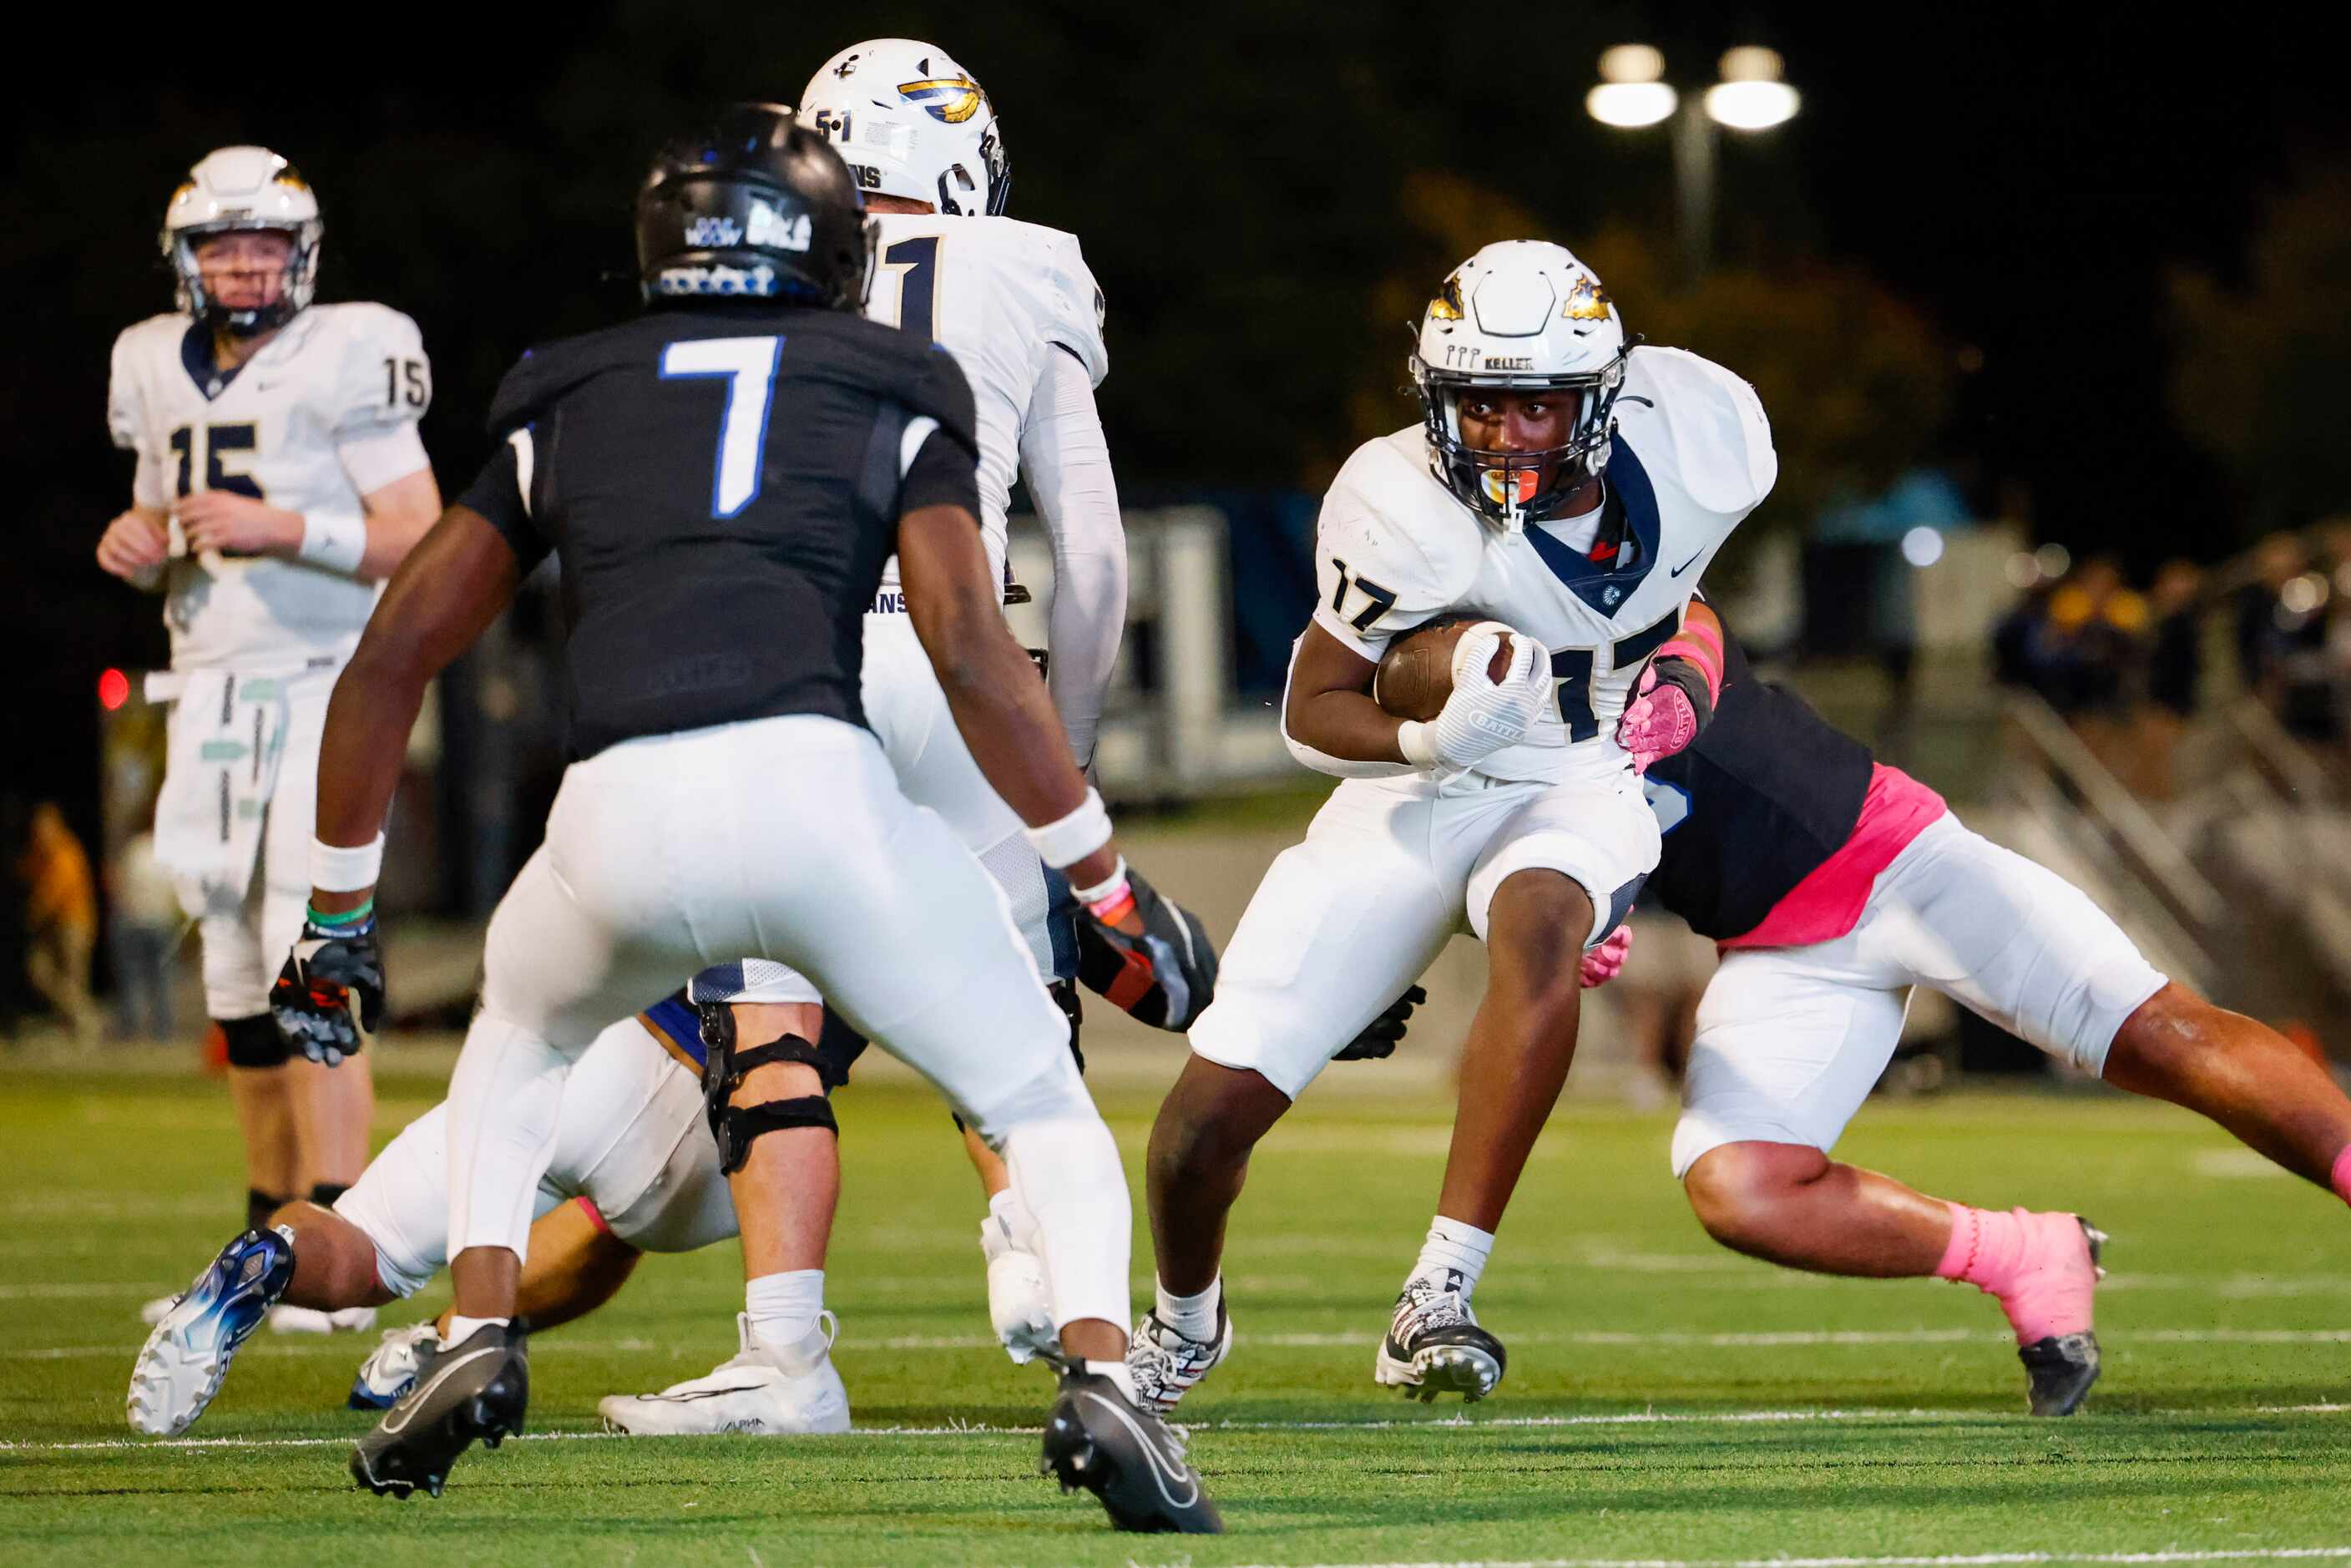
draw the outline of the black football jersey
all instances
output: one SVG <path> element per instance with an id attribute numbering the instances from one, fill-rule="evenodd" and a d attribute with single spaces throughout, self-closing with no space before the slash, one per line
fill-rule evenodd
<path id="1" fill-rule="evenodd" d="M 1857 824 L 1876 764 L 1869 749 L 1823 720 L 1802 698 L 1783 686 L 1753 678 L 1741 647 L 1726 629 L 1726 677 L 1715 717 L 1688 749 L 1652 764 L 1643 781 L 1662 831 L 1660 861 L 1643 895 L 1681 918 L 1697 933 L 1727 941 L 1756 929 L 1778 901 L 1848 841 Z"/>
<path id="2" fill-rule="evenodd" d="M 953 357 L 919 337 L 836 310 L 728 305 L 659 311 L 528 352 L 501 382 L 490 419 L 502 447 L 459 502 L 486 517 L 513 546 L 526 572 L 550 550 L 559 557 L 572 756 L 581 759 L 626 738 L 785 714 L 816 714 L 861 724 L 862 628 L 905 511 L 946 503 L 978 512 L 974 399 Z"/>

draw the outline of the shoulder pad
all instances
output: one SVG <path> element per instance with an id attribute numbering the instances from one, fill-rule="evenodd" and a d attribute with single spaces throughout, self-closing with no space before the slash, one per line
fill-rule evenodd
<path id="1" fill-rule="evenodd" d="M 1644 345 L 1632 351 L 1625 390 L 1616 403 L 1618 423 L 1654 477 L 1666 477 L 1704 510 L 1736 519 L 1760 505 L 1776 481 L 1777 461 L 1766 416 L 1752 387 L 1725 368 L 1683 350 Z"/>
<path id="2" fill-rule="evenodd" d="M 1476 580 L 1484 548 L 1480 524 L 1447 494 L 1415 458 L 1420 431 L 1416 428 L 1361 446 L 1343 466 L 1324 499 L 1317 533 L 1318 617 L 1337 634 L 1340 622 L 1353 631 L 1359 652 L 1461 602 Z"/>
<path id="3" fill-rule="evenodd" d="M 340 340 L 338 425 L 410 423 L 421 418 L 430 405 L 432 385 L 429 362 L 415 321 L 401 311 L 373 303 L 349 303 L 311 308 L 328 317 L 321 324 L 335 332 Z"/>
<path id="4" fill-rule="evenodd" d="M 1093 384 L 1099 387 L 1108 373 L 1108 355 L 1104 334 L 1106 305 L 1102 290 L 1082 256 L 1080 242 L 1074 235 L 1049 230 L 1050 237 L 1045 283 L 1051 309 L 1044 328 L 1047 340 L 1068 350 L 1083 363 Z"/>

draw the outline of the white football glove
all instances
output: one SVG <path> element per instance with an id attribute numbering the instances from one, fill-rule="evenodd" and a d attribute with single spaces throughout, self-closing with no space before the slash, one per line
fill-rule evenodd
<path id="1" fill-rule="evenodd" d="M 1418 767 L 1466 770 L 1497 751 L 1526 741 L 1554 699 L 1549 652 L 1540 642 L 1496 621 L 1477 622 L 1456 642 L 1453 658 L 1453 688 L 1437 717 L 1426 723 L 1407 721 L 1398 728 L 1398 745 L 1405 758 Z M 1507 633 L 1512 647 L 1506 673 L 1499 683 L 1489 678 L 1489 666 L 1499 642 Z"/>

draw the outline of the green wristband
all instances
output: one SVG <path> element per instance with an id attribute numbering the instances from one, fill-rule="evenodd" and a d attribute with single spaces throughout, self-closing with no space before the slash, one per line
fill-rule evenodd
<path id="1" fill-rule="evenodd" d="M 366 919 L 372 914 L 376 901 L 371 897 L 354 909 L 336 914 L 323 914 L 312 906 L 308 906 L 308 916 L 311 924 L 321 927 L 335 928 L 357 925 Z"/>

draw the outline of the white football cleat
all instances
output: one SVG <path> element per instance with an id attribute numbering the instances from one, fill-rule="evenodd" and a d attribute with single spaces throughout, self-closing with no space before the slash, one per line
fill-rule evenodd
<path id="1" fill-rule="evenodd" d="M 293 1280 L 293 1231 L 282 1228 L 246 1232 L 226 1245 L 187 1291 L 176 1298 L 148 1337 L 133 1365 L 126 1400 L 126 1418 L 134 1430 L 158 1437 L 178 1436 L 198 1418 L 218 1393 L 235 1354 Z"/>
<path id="2" fill-rule="evenodd" d="M 795 1345 L 774 1350 L 754 1340 L 747 1313 L 737 1313 L 739 1354 L 705 1375 L 676 1384 L 657 1394 L 606 1396 L 597 1406 L 609 1428 L 634 1436 L 722 1435 L 779 1436 L 840 1434 L 851 1429 L 850 1411 L 844 1386 L 828 1354 L 838 1320 L 827 1310 L 807 1336 Z"/>
<path id="3" fill-rule="evenodd" d="M 994 1330 L 1014 1364 L 1026 1364 L 1040 1353 L 1056 1359 L 1061 1353 L 1041 1260 L 1019 1245 L 1003 1221 L 993 1214 L 981 1222 L 981 1239 L 987 1268 L 989 1314 Z"/>
<path id="4" fill-rule="evenodd" d="M 1233 1327 L 1220 1290 L 1216 1327 L 1210 1340 L 1193 1341 L 1163 1322 L 1155 1311 L 1144 1315 L 1132 1333 L 1125 1363 L 1136 1387 L 1137 1404 L 1156 1416 L 1171 1415 L 1179 1401 L 1229 1354 L 1233 1343 Z"/>
<path id="5" fill-rule="evenodd" d="M 373 1307 L 347 1308 L 329 1312 L 281 1303 L 270 1309 L 267 1321 L 272 1333 L 327 1334 L 343 1332 L 364 1332 L 373 1329 L 378 1312 Z"/>
<path id="6" fill-rule="evenodd" d="M 348 1408 L 381 1411 L 390 1408 L 413 1385 L 423 1359 L 441 1345 L 436 1324 L 433 1319 L 384 1331 L 378 1345 L 359 1368 L 346 1400 Z"/>

